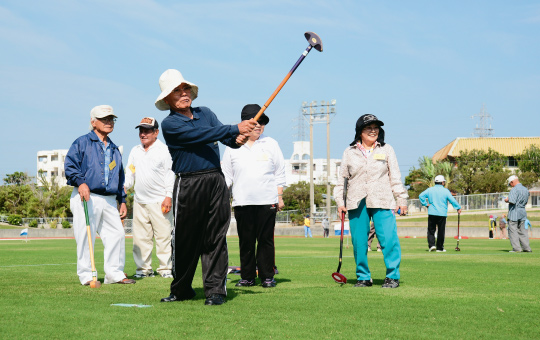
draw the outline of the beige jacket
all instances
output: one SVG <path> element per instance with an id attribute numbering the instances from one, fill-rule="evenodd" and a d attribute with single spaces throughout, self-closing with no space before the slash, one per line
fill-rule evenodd
<path id="1" fill-rule="evenodd" d="M 408 195 L 406 190 L 401 181 L 401 175 L 394 149 L 388 144 L 381 146 L 377 144 L 367 159 L 356 146 L 350 146 L 344 152 L 341 163 L 341 178 L 348 178 L 347 203 L 346 205 L 347 209 L 357 209 L 362 199 L 366 198 L 366 204 L 367 208 L 395 209 L 397 199 L 397 206 L 406 206 Z M 334 187 L 334 197 L 338 207 L 344 205 L 343 196 L 343 181 Z"/>

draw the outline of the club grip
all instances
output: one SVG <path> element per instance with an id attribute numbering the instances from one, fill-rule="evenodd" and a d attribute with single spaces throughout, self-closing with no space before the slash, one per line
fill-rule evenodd
<path id="1" fill-rule="evenodd" d="M 83 199 L 84 212 L 85 214 L 86 224 L 87 226 L 90 225 L 89 220 L 89 216 L 88 211 L 87 204 L 86 200 Z"/>
<path id="2" fill-rule="evenodd" d="M 347 194 L 348 186 L 348 178 L 344 178 L 344 182 L 343 193 L 344 206 L 346 207 Z"/>

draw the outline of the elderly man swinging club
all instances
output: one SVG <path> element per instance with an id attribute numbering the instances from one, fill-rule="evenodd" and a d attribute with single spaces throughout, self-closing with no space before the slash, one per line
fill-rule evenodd
<path id="1" fill-rule="evenodd" d="M 100 235 L 104 246 L 104 258 L 105 284 L 111 283 L 132 284 L 136 282 L 132 279 L 127 279 L 124 273 L 125 257 L 125 233 L 120 218 L 126 217 L 127 211 L 125 202 L 124 181 L 124 173 L 122 163 L 122 157 L 119 149 L 108 136 L 114 129 L 114 123 L 117 117 L 114 113 L 113 108 L 107 105 L 95 106 L 91 111 L 90 132 L 76 139 L 70 147 L 65 160 L 65 173 L 67 180 L 67 184 L 74 187 L 70 202 L 70 208 L 73 214 L 73 224 L 74 234 L 77 245 L 77 272 L 81 284 L 89 285 L 92 278 L 91 263 L 88 244 L 85 215 L 82 200 L 88 201 L 89 217 L 92 241 L 95 241 L 96 233 Z M 120 205 L 119 212 L 117 208 L 117 201 Z"/>
<path id="2" fill-rule="evenodd" d="M 249 134 L 257 124 L 253 119 L 243 121 L 237 125 L 223 125 L 208 107 L 191 107 L 192 101 L 198 97 L 198 86 L 185 80 L 179 71 L 171 69 L 164 72 L 159 79 L 161 93 L 154 104 L 162 111 L 170 110 L 170 114 L 162 122 L 163 134 L 173 160 L 173 171 L 177 177 L 175 182 L 173 195 L 174 227 L 172 238 L 172 247 L 173 279 L 170 289 L 170 296 L 160 300 L 164 302 L 182 301 L 194 298 L 196 294 L 192 287 L 192 282 L 199 258 L 201 257 L 204 290 L 206 298 L 205 305 L 220 305 L 225 302 L 226 292 L 226 278 L 228 266 L 228 253 L 226 241 L 226 234 L 230 219 L 230 196 L 220 164 L 218 141 L 232 148 L 238 148 L 248 140 Z"/>

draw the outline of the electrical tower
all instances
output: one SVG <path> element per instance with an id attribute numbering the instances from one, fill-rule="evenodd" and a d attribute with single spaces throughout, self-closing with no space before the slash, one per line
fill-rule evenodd
<path id="1" fill-rule="evenodd" d="M 476 124 L 476 129 L 475 127 L 473 134 L 472 132 L 472 136 L 477 137 L 493 137 L 493 130 L 490 123 L 493 119 L 487 112 L 485 108 L 485 104 L 482 104 L 482 109 L 480 113 L 476 115 L 471 116 L 471 119 L 478 118 L 480 119 L 479 124 Z"/>

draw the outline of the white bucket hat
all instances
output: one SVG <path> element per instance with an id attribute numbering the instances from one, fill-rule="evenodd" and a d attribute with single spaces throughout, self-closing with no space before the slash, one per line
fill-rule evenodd
<path id="1" fill-rule="evenodd" d="M 161 111 L 165 111 L 170 109 L 170 107 L 163 99 L 169 95 L 173 90 L 183 83 L 190 85 L 192 88 L 191 94 L 192 93 L 191 99 L 194 100 L 198 97 L 198 86 L 190 82 L 185 80 L 182 75 L 178 70 L 174 69 L 168 69 L 160 76 L 159 81 L 159 85 L 162 92 L 158 97 L 155 102 L 155 106 Z"/>
<path id="2" fill-rule="evenodd" d="M 439 183 L 446 182 L 446 181 L 443 175 L 439 175 L 435 177 L 434 181 L 435 183 Z"/>
<path id="3" fill-rule="evenodd" d="M 90 114 L 91 120 L 102 118 L 110 116 L 115 116 L 113 117 L 118 118 L 114 113 L 114 111 L 112 107 L 108 105 L 98 105 L 100 106 L 96 106 L 91 110 Z M 90 130 L 93 130 L 93 126 L 90 122 Z"/>

